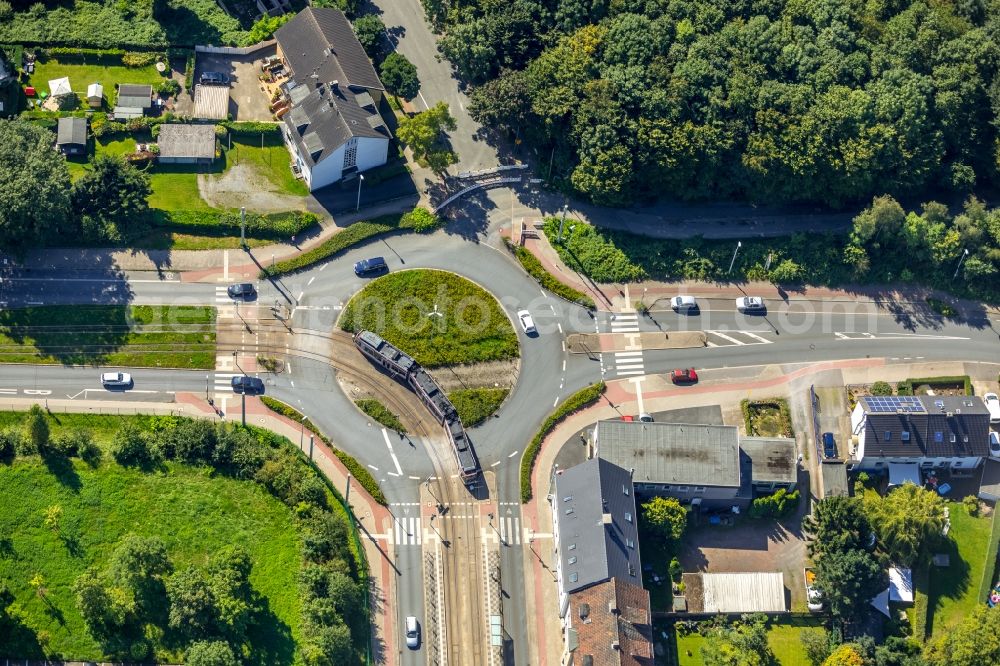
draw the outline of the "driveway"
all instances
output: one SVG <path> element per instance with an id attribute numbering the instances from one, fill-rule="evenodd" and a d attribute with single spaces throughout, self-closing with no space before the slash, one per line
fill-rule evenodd
<path id="1" fill-rule="evenodd" d="M 263 59 L 276 54 L 276 46 L 270 46 L 245 56 L 199 53 L 197 58 L 195 76 L 196 83 L 203 72 L 221 72 L 231 77 L 229 100 L 229 112 L 236 121 L 272 121 L 273 117 L 269 109 L 269 101 L 258 78 Z"/>

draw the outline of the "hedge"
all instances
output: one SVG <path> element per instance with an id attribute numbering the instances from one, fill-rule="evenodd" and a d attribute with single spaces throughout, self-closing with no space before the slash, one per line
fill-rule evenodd
<path id="1" fill-rule="evenodd" d="M 220 125 L 236 136 L 268 134 L 280 135 L 280 124 L 271 122 L 247 121 L 239 122 L 227 120 L 221 122 Z"/>
<path id="2" fill-rule="evenodd" d="M 596 305 L 593 299 L 587 295 L 563 283 L 547 271 L 535 255 L 525 248 L 514 244 L 505 238 L 504 241 L 508 249 L 512 252 L 526 272 L 538 282 L 544 288 L 564 299 L 590 309 L 595 309 Z"/>
<path id="3" fill-rule="evenodd" d="M 565 400 L 553 413 L 549 415 L 526 449 L 521 459 L 520 476 L 520 491 L 522 504 L 530 501 L 532 497 L 531 477 L 534 465 L 544 439 L 560 422 L 568 416 L 596 402 L 603 395 L 606 385 L 601 381 L 578 391 Z"/>
<path id="4" fill-rule="evenodd" d="M 333 446 L 330 439 L 323 434 L 309 419 L 292 407 L 276 399 L 266 396 L 261 396 L 262 403 L 274 412 L 286 417 L 300 422 L 308 429 L 317 435 L 333 452 L 353 476 L 371 496 L 374 500 L 383 506 L 387 506 L 387 500 L 379 487 L 377 482 L 368 469 L 361 465 L 355 458 Z"/>
<path id="5" fill-rule="evenodd" d="M 406 433 L 407 431 L 397 416 L 380 401 L 376 399 L 360 399 L 355 401 L 356 406 L 363 412 L 375 421 L 388 428 L 398 433 Z"/>
<path id="6" fill-rule="evenodd" d="M 263 279 L 295 272 L 311 266 L 351 247 L 382 235 L 407 228 L 403 223 L 401 214 L 392 214 L 379 217 L 371 221 L 360 221 L 352 224 L 323 242 L 321 245 L 287 260 L 279 261 L 270 268 L 261 270 L 259 277 Z"/>
<path id="7" fill-rule="evenodd" d="M 151 222 L 159 227 L 171 227 L 179 233 L 204 236 L 239 236 L 241 223 L 239 211 L 234 209 L 226 210 L 218 209 L 165 211 L 153 208 L 149 213 Z M 318 223 L 318 216 L 310 212 L 298 211 L 265 214 L 246 212 L 246 237 L 258 239 L 280 240 L 301 234 Z"/>
<path id="8" fill-rule="evenodd" d="M 193 95 L 194 85 L 194 76 L 196 61 L 196 54 L 192 51 L 187 55 L 185 67 L 185 90 Z"/>
<path id="9" fill-rule="evenodd" d="M 962 384 L 965 395 L 973 395 L 973 389 L 969 375 L 963 375 L 961 376 L 948 376 L 924 378 L 911 378 L 897 384 L 897 391 L 898 395 L 913 395 L 913 390 L 915 386 L 919 386 L 925 384 L 932 386 L 941 385 L 949 385 Z"/>

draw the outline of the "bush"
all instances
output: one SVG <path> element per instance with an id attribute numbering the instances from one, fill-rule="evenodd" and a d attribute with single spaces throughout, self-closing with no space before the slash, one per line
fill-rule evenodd
<path id="1" fill-rule="evenodd" d="M 240 232 L 240 214 L 238 210 L 207 209 L 207 210 L 154 211 L 150 213 L 153 222 L 158 226 L 185 234 L 208 236 L 238 236 Z M 246 231 L 249 238 L 278 240 L 287 239 L 294 235 L 302 234 L 318 223 L 319 218 L 313 213 L 301 211 L 264 214 L 247 212 L 246 217 Z"/>
<path id="2" fill-rule="evenodd" d="M 181 92 L 181 86 L 177 81 L 172 78 L 165 78 L 156 88 L 157 93 L 163 96 L 169 97 L 172 96 L 176 97 Z"/>
<path id="3" fill-rule="evenodd" d="M 884 381 L 877 381 L 871 385 L 869 392 L 874 396 L 889 396 L 893 395 L 893 390 L 890 384 Z"/>
<path id="4" fill-rule="evenodd" d="M 557 242 L 559 236 L 560 218 L 552 217 L 545 220 L 543 230 L 564 263 L 571 268 L 580 272 L 598 282 L 633 282 L 647 278 L 646 271 L 639 265 L 633 262 L 627 254 L 617 247 L 613 241 L 607 238 L 595 227 L 579 221 L 566 223 L 561 242 Z"/>
<path id="5" fill-rule="evenodd" d="M 800 497 L 798 489 L 789 493 L 784 489 L 780 489 L 773 494 L 755 498 L 748 513 L 751 518 L 779 518 L 787 515 L 797 507 Z"/>
<path id="6" fill-rule="evenodd" d="M 378 400 L 374 399 L 361 399 L 355 401 L 355 404 L 367 415 L 377 422 L 390 429 L 400 433 L 406 433 L 407 431 L 396 415 L 393 413 Z"/>
<path id="7" fill-rule="evenodd" d="M 144 67 L 152 64 L 157 61 L 157 57 L 162 57 L 162 54 L 147 52 L 124 52 L 121 58 L 121 63 L 127 67 Z"/>
<path id="8" fill-rule="evenodd" d="M 948 376 L 924 378 L 911 378 L 897 384 L 897 395 L 914 395 L 914 387 L 926 385 L 931 388 L 961 386 L 965 395 L 973 395 L 973 389 L 969 375 L 963 375 L 961 376 Z"/>
<path id="9" fill-rule="evenodd" d="M 540 451 L 541 445 L 546 436 L 566 417 L 596 402 L 603 395 L 606 384 L 602 381 L 580 390 L 567 398 L 544 422 L 525 450 L 521 460 L 520 471 L 520 492 L 522 504 L 530 501 L 533 495 L 531 484 L 531 477 L 536 459 Z"/>
<path id="10" fill-rule="evenodd" d="M 426 233 L 434 230 L 441 226 L 442 221 L 440 217 L 423 207 L 418 207 L 404 214 L 400 222 L 402 226 L 409 227 L 418 233 Z"/>
<path id="11" fill-rule="evenodd" d="M 979 501 L 977 497 L 972 495 L 970 495 L 963 498 L 962 503 L 969 515 L 975 517 L 979 515 Z"/>
<path id="12" fill-rule="evenodd" d="M 561 282 L 546 270 L 539 260 L 526 248 L 515 245 L 508 240 L 504 239 L 505 244 L 528 274 L 532 277 L 544 288 L 558 296 L 572 303 L 575 303 L 592 310 L 597 306 L 591 297 Z"/>
<path id="13" fill-rule="evenodd" d="M 461 389 L 449 393 L 448 397 L 454 406 L 464 426 L 470 428 L 478 425 L 494 414 L 509 394 L 509 388 L 476 388 L 474 389 Z"/>
<path id="14" fill-rule="evenodd" d="M 929 308 L 938 315 L 949 318 L 955 317 L 958 313 L 956 308 L 946 302 L 936 298 L 928 296 L 925 300 Z"/>
<path id="15" fill-rule="evenodd" d="M 196 60 L 196 55 L 194 51 L 191 51 L 187 56 L 185 67 L 185 89 L 193 94 L 194 86 L 194 76 Z"/>
<path id="16" fill-rule="evenodd" d="M 139 428 L 133 421 L 124 421 L 116 432 L 112 440 L 110 451 L 116 462 L 124 466 L 132 466 L 145 467 L 160 461 L 159 452 L 153 449 L 146 433 Z"/>
<path id="17" fill-rule="evenodd" d="M 227 120 L 219 124 L 235 136 L 248 136 L 264 134 L 276 136 L 280 136 L 281 129 L 278 123 L 258 121 L 243 121 L 239 122 Z"/>

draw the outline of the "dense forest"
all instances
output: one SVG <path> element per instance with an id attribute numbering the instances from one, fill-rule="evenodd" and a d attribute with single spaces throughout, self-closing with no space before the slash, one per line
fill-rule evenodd
<path id="1" fill-rule="evenodd" d="M 1000 0 L 450 0 L 423 0 L 428 19 L 440 33 L 440 49 L 472 89 L 472 113 L 479 122 L 517 139 L 534 155 L 542 175 L 601 204 L 619 205 L 662 195 L 692 199 L 734 197 L 763 202 L 802 201 L 841 205 L 883 194 L 920 195 L 929 189 L 965 192 L 997 184 L 1000 36 Z"/>

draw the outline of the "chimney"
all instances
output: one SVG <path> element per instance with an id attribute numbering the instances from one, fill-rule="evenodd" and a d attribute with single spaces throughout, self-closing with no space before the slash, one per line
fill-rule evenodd
<path id="1" fill-rule="evenodd" d="M 606 512 L 602 514 L 601 524 L 605 525 L 612 525 L 612 515 Z"/>
<path id="2" fill-rule="evenodd" d="M 618 641 L 617 640 L 612 642 L 611 646 L 613 650 L 620 650 L 620 645 Z"/>
<path id="3" fill-rule="evenodd" d="M 616 599 L 613 598 L 608 601 L 608 607 L 609 613 L 617 615 L 619 611 L 617 607 Z"/>

